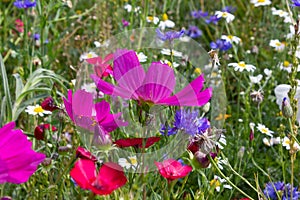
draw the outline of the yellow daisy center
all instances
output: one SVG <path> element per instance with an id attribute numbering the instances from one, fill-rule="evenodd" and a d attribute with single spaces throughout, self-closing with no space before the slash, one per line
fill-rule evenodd
<path id="1" fill-rule="evenodd" d="M 88 53 L 87 56 L 89 58 L 93 58 L 93 54 L 92 53 Z"/>
<path id="2" fill-rule="evenodd" d="M 150 21 L 153 21 L 154 20 L 153 16 L 149 16 L 146 18 Z"/>
<path id="3" fill-rule="evenodd" d="M 264 3 L 266 1 L 264 0 L 258 0 L 258 3 Z"/>
<path id="4" fill-rule="evenodd" d="M 219 180 L 215 179 L 214 179 L 210 181 L 210 185 L 216 187 L 220 187 L 221 184 Z"/>
<path id="5" fill-rule="evenodd" d="M 168 20 L 168 16 L 165 12 L 162 17 L 163 21 L 164 21 Z"/>
<path id="6" fill-rule="evenodd" d="M 284 67 L 289 67 L 290 63 L 288 61 L 284 61 L 283 64 Z"/>
<path id="7" fill-rule="evenodd" d="M 233 36 L 231 35 L 226 36 L 231 40 L 233 39 Z"/>
<path id="8" fill-rule="evenodd" d="M 240 62 L 238 63 L 239 67 L 245 68 L 246 66 L 247 65 L 243 62 Z"/>
<path id="9" fill-rule="evenodd" d="M 128 159 L 130 160 L 130 164 L 135 165 L 137 164 L 137 159 L 133 157 Z"/>
<path id="10" fill-rule="evenodd" d="M 275 45 L 277 46 L 281 46 L 283 44 L 280 42 L 276 42 Z"/>
<path id="11" fill-rule="evenodd" d="M 227 12 L 223 12 L 222 15 L 223 18 L 225 18 L 229 15 L 228 14 Z"/>
<path id="12" fill-rule="evenodd" d="M 268 129 L 264 128 L 262 128 L 261 131 L 263 133 L 268 133 Z"/>
<path id="13" fill-rule="evenodd" d="M 33 111 L 37 113 L 41 113 L 45 111 L 44 110 L 41 106 L 39 106 L 35 108 L 34 109 Z"/>
<path id="14" fill-rule="evenodd" d="M 194 73 L 198 74 L 199 76 L 201 73 L 201 69 L 200 68 L 196 68 L 194 71 Z"/>

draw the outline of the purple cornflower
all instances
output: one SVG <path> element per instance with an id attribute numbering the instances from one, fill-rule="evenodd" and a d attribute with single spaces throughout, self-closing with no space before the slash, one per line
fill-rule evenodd
<path id="1" fill-rule="evenodd" d="M 172 41 L 174 39 L 179 38 L 184 34 L 184 30 L 182 30 L 179 32 L 173 31 L 169 31 L 165 33 L 161 32 L 160 29 L 156 29 L 157 37 L 162 40 L 165 41 L 167 40 Z"/>
<path id="2" fill-rule="evenodd" d="M 193 11 L 192 10 L 191 15 L 194 19 L 203 18 L 208 16 L 208 12 L 205 12 L 200 10 L 198 11 Z"/>
<path id="3" fill-rule="evenodd" d="M 210 43 L 210 47 L 213 49 L 218 49 L 222 51 L 226 51 L 231 48 L 232 48 L 232 44 L 230 42 L 223 39 L 217 39 L 217 41 L 216 42 L 212 42 Z"/>
<path id="4" fill-rule="evenodd" d="M 205 21 L 207 24 L 214 23 L 212 24 L 217 24 L 217 22 L 222 18 L 218 18 L 216 15 L 212 15 L 210 16 L 206 19 L 205 20 Z"/>
<path id="5" fill-rule="evenodd" d="M 232 6 L 227 6 L 222 9 L 223 12 L 234 13 L 236 10 L 236 8 Z"/>
<path id="6" fill-rule="evenodd" d="M 189 26 L 189 29 L 184 33 L 187 35 L 191 37 L 192 38 L 196 38 L 201 36 L 202 35 L 202 31 L 196 26 L 191 26 L 193 25 Z"/>
<path id="7" fill-rule="evenodd" d="M 40 34 L 36 33 L 33 35 L 33 38 L 35 41 L 40 40 Z"/>
<path id="8" fill-rule="evenodd" d="M 300 0 L 291 0 L 292 4 L 291 6 L 296 7 L 300 7 Z"/>
<path id="9" fill-rule="evenodd" d="M 26 8 L 35 7 L 36 5 L 36 0 L 32 1 L 33 0 L 17 0 L 14 2 L 14 6 L 21 9 L 22 8 Z"/>
<path id="10" fill-rule="evenodd" d="M 193 136 L 196 134 L 201 134 L 207 130 L 210 126 L 210 125 L 209 121 L 205 118 L 199 118 L 198 115 L 198 111 L 182 110 L 184 109 L 180 110 L 177 110 L 174 119 L 175 119 L 174 126 L 175 127 L 165 127 L 164 125 L 160 131 L 163 135 L 166 131 L 168 136 L 175 134 L 180 130 L 184 130 L 184 132 L 188 134 Z"/>
<path id="11" fill-rule="evenodd" d="M 278 194 L 282 200 L 297 200 L 299 197 L 299 190 L 298 192 L 296 187 L 295 186 L 292 190 L 293 194 L 293 198 L 291 199 L 291 185 L 289 184 L 284 184 L 283 182 L 277 181 L 279 182 L 271 183 L 272 182 L 267 183 L 265 188 L 264 191 L 264 195 L 269 199 L 274 200 L 278 200 L 278 196 L 276 195 Z M 276 193 L 277 192 L 277 194 Z"/>
<path id="12" fill-rule="evenodd" d="M 125 27 L 129 26 L 130 23 L 124 19 L 122 19 L 123 28 L 124 27 Z"/>

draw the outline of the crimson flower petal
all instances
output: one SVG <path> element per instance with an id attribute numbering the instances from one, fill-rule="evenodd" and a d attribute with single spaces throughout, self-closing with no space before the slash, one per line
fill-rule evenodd
<path id="1" fill-rule="evenodd" d="M 155 143 L 159 141 L 162 138 L 158 137 L 151 137 L 147 138 L 132 138 L 120 139 L 114 142 L 118 147 L 122 148 L 127 147 L 132 147 L 130 146 L 141 148 L 147 148 L 151 146 Z"/>
<path id="2" fill-rule="evenodd" d="M 155 162 L 155 164 L 157 167 L 159 171 L 162 176 L 170 181 L 180 178 L 181 178 L 185 177 L 188 173 L 192 171 L 192 167 L 187 165 L 182 165 L 179 161 L 172 159 L 168 159 L 161 162 Z"/>
<path id="3" fill-rule="evenodd" d="M 90 189 L 91 187 L 92 182 L 96 179 L 97 175 L 95 164 L 92 160 L 86 159 L 78 159 L 80 160 L 76 161 L 75 165 L 71 171 L 70 170 L 70 175 L 79 186 L 84 189 Z"/>

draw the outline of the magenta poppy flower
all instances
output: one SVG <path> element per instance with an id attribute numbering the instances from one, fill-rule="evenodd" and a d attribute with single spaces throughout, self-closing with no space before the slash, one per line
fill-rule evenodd
<path id="1" fill-rule="evenodd" d="M 44 154 L 35 152 L 32 148 L 32 143 L 28 140 L 26 135 L 19 129 L 13 130 L 15 126 L 15 122 L 10 122 L 2 127 L 0 130 L 0 139 L 1 137 L 0 144 L 0 184 L 7 182 L 18 184 L 26 182 L 33 173 L 37 170 L 37 166 L 44 160 L 46 156 Z"/>
<path id="2" fill-rule="evenodd" d="M 192 167 L 187 165 L 182 165 L 179 161 L 172 159 L 168 159 L 161 162 L 155 162 L 155 164 L 157 167 L 161 175 L 169 181 L 185 177 L 188 173 L 192 171 Z"/>
<path id="3" fill-rule="evenodd" d="M 68 90 L 68 99 L 64 98 L 64 104 L 67 112 L 69 116 L 75 124 L 92 132 L 96 132 L 96 131 L 100 133 L 105 132 L 111 132 L 117 128 L 121 126 L 126 126 L 129 124 L 119 119 L 122 113 L 121 112 L 116 114 L 110 114 L 110 105 L 107 101 L 102 101 L 94 104 L 93 95 L 83 90 L 77 90 L 72 97 L 72 90 Z M 95 130 L 99 128 L 99 131 Z M 98 127 L 95 125 L 100 125 Z"/>
<path id="4" fill-rule="evenodd" d="M 94 66 L 94 70 L 97 76 L 100 78 L 110 76 L 108 75 L 112 74 L 112 68 L 110 64 L 109 63 L 113 58 L 113 54 L 109 54 L 103 59 L 100 57 L 96 57 L 85 60 L 90 64 L 93 64 Z"/>
<path id="5" fill-rule="evenodd" d="M 176 94 L 172 95 L 176 84 L 176 81 L 173 69 L 166 64 L 163 64 L 159 62 L 153 62 L 146 73 L 140 63 L 136 54 L 133 50 L 119 50 L 114 54 L 113 75 L 118 85 L 113 85 L 110 83 L 106 82 L 94 75 L 91 76 L 97 86 L 97 88 L 105 94 L 117 96 L 128 99 L 133 99 L 139 101 L 139 103 L 147 102 L 153 104 L 179 106 L 201 106 L 208 102 L 212 95 L 212 88 L 209 88 L 202 91 L 204 80 L 203 74 L 198 77 Z"/>
<path id="6" fill-rule="evenodd" d="M 85 159 L 79 159 L 75 164 L 74 168 L 69 172 L 74 181 L 83 189 L 90 190 L 94 193 L 100 195 L 107 195 L 112 193 L 113 191 L 126 184 L 127 180 L 125 175 L 121 166 L 115 163 L 109 162 L 103 164 L 100 168 L 99 172 L 97 172 L 95 164 L 93 161 Z"/>
<path id="7" fill-rule="evenodd" d="M 115 144 L 120 148 L 129 147 L 147 148 L 153 145 L 153 144 L 157 142 L 162 138 L 158 137 L 150 137 L 148 138 L 129 138 L 116 140 L 114 143 Z"/>

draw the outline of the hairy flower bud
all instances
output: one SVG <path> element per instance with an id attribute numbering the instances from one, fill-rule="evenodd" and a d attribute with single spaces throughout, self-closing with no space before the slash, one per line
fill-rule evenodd
<path id="1" fill-rule="evenodd" d="M 282 103 L 282 108 L 281 106 L 282 111 L 282 115 L 287 118 L 291 118 L 293 115 L 293 110 L 291 106 L 286 97 L 284 97 Z"/>

